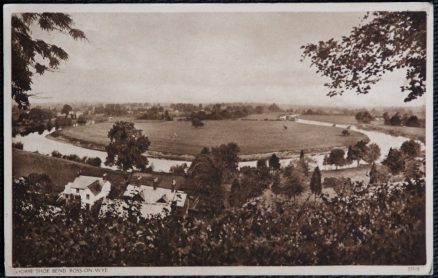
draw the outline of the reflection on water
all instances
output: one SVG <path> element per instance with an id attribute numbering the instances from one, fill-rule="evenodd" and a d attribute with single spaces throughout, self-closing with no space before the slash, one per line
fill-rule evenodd
<path id="1" fill-rule="evenodd" d="M 52 151 L 57 151 L 64 155 L 76 154 L 80 157 L 98 157 L 104 162 L 106 158 L 106 152 L 89 149 L 63 142 L 52 140 L 46 137 L 50 132 L 45 130 L 42 134 L 32 133 L 25 136 L 17 135 L 12 142 L 22 142 L 24 146 L 25 151 L 33 152 L 37 151 L 42 154 L 51 155 Z M 381 162 L 385 157 L 391 148 L 399 148 L 403 142 L 410 139 L 402 136 L 395 136 L 375 131 L 371 131 L 360 129 L 352 125 L 349 129 L 365 134 L 370 139 L 370 143 L 375 143 L 381 148 L 381 156 L 378 161 Z M 185 163 L 190 166 L 191 162 L 178 160 L 151 158 L 148 158 L 149 164 L 153 166 L 154 171 L 163 172 L 168 172 L 172 166 L 179 165 Z M 318 153 L 314 154 L 307 154 L 306 156 L 311 159 L 310 168 L 318 166 L 323 170 L 331 170 L 335 169 L 335 165 L 323 165 L 324 156 L 329 153 Z M 326 126 L 333 126 L 332 123 L 323 122 L 299 119 L 296 119 L 296 122 L 304 124 Z M 291 161 L 299 158 L 299 154 L 287 159 L 280 159 L 281 166 L 287 166 Z M 256 161 L 239 162 L 239 168 L 246 166 L 256 167 Z M 355 163 L 341 167 L 338 169 L 356 167 L 357 163 Z M 349 126 L 338 124 L 335 126 L 340 129 L 344 129 Z M 426 147 L 420 142 L 422 149 Z M 102 162 L 102 167 L 112 168 L 105 166 Z"/>

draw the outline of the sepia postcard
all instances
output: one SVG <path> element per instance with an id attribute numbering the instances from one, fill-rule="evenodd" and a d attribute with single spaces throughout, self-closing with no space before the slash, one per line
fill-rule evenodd
<path id="1" fill-rule="evenodd" d="M 433 124 L 432 120 L 433 98 L 433 6 L 429 3 L 392 3 L 164 4 L 21 4 L 4 6 L 4 197 L 5 267 L 7 276 L 195 275 L 387 275 L 427 275 L 433 273 L 433 198 Z"/>

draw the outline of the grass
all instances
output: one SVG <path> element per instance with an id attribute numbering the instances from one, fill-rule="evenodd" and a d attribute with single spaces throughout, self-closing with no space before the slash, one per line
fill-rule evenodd
<path id="1" fill-rule="evenodd" d="M 299 118 L 307 120 L 326 122 L 338 124 L 342 124 L 351 125 L 358 124 L 354 116 L 346 115 L 300 115 Z"/>
<path id="2" fill-rule="evenodd" d="M 302 149 L 308 151 L 313 150 L 317 147 L 326 150 L 331 148 L 350 145 L 366 137 L 362 133 L 353 132 L 347 137 L 341 136 L 341 130 L 336 128 L 307 125 L 288 121 L 255 121 L 233 120 L 225 120 L 221 121 L 205 121 L 205 126 L 200 128 L 194 128 L 189 121 L 148 121 L 136 122 L 135 127 L 143 130 L 151 142 L 150 151 L 177 154 L 197 155 L 204 146 L 211 147 L 230 142 L 235 142 L 241 147 L 241 154 L 254 154 L 281 151 L 298 151 Z M 112 123 L 100 123 L 95 125 L 81 126 L 63 130 L 62 135 L 74 142 L 75 140 L 103 146 L 109 143 L 107 136 L 108 131 L 112 127 Z"/>
<path id="3" fill-rule="evenodd" d="M 322 180 L 325 178 L 329 177 L 342 178 L 340 177 L 347 178 L 351 178 L 352 181 L 361 181 L 368 182 L 369 178 L 368 174 L 370 170 L 371 166 L 369 165 L 361 165 L 358 167 L 335 170 L 321 171 L 322 176 Z"/>
<path id="4" fill-rule="evenodd" d="M 280 116 L 284 114 L 288 114 L 289 113 L 281 112 L 267 112 L 269 113 L 255 114 L 251 114 L 243 118 L 245 120 L 277 120 L 279 117 Z"/>
<path id="5" fill-rule="evenodd" d="M 404 136 L 412 139 L 424 141 L 425 135 L 426 137 L 426 132 L 425 128 L 421 127 L 416 127 L 396 126 L 384 125 L 383 121 L 376 121 L 369 125 L 366 125 L 366 128 L 373 130 L 384 132 L 395 136 Z"/>
<path id="6" fill-rule="evenodd" d="M 55 185 L 55 189 L 59 192 L 63 191 L 65 185 L 69 182 L 73 181 L 77 175 L 80 170 L 82 175 L 86 175 L 100 177 L 105 173 L 106 173 L 113 186 L 117 187 L 119 192 L 123 192 L 124 188 L 124 177 L 122 172 L 108 169 L 91 166 L 90 165 L 53 157 L 40 154 L 13 149 L 12 170 L 12 174 L 14 178 L 25 176 L 33 173 L 40 174 L 47 174 Z M 185 183 L 185 178 L 167 173 L 135 173 L 133 177 L 132 183 L 145 184 L 152 181 L 154 178 L 158 177 L 159 181 L 159 187 L 170 188 L 172 180 L 175 179 L 177 183 L 177 187 L 181 186 Z"/>
<path id="7" fill-rule="evenodd" d="M 388 125 L 384 125 L 383 120 L 374 121 L 369 124 L 359 124 L 356 120 L 354 116 L 342 115 L 301 115 L 300 118 L 310 120 L 326 122 L 339 124 L 358 125 L 365 129 L 369 130 L 373 130 L 396 136 L 404 136 L 412 139 L 424 141 L 425 135 L 425 128 L 419 127 L 394 126 Z"/>

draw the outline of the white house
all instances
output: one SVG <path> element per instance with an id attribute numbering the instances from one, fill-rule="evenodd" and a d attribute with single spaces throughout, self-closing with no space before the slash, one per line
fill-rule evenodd
<path id="1" fill-rule="evenodd" d="M 80 198 L 81 202 L 81 207 L 84 208 L 90 209 L 94 204 L 97 200 L 104 198 L 110 194 L 111 188 L 111 184 L 104 175 L 102 178 L 98 177 L 86 176 L 80 175 L 73 181 L 68 183 L 65 187 L 64 191 L 60 195 L 66 199 L 66 200 L 70 200 Z"/>
<path id="2" fill-rule="evenodd" d="M 128 217 L 127 213 L 130 201 L 136 202 L 139 206 L 140 216 L 146 219 L 157 216 L 165 217 L 167 215 L 172 211 L 172 206 L 174 206 L 178 209 L 183 209 L 187 208 L 186 204 L 187 200 L 187 194 L 182 191 L 157 187 L 156 186 L 136 185 L 129 184 L 126 189 L 123 195 L 125 200 L 114 200 L 106 199 L 102 204 L 99 215 L 104 215 L 108 213 L 124 218 Z"/>

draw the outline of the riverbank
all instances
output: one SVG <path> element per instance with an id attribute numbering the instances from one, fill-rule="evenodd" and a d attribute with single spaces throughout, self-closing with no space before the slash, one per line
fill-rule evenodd
<path id="1" fill-rule="evenodd" d="M 371 131 L 375 131 L 383 133 L 389 135 L 398 137 L 402 136 L 411 139 L 420 141 L 424 143 L 426 133 L 425 128 L 419 127 L 396 126 L 386 125 L 383 124 L 383 121 L 374 121 L 368 124 L 358 123 L 354 116 L 340 115 L 301 115 L 297 118 L 300 119 L 307 120 L 339 125 L 346 125 L 355 126 L 360 129 Z"/>

